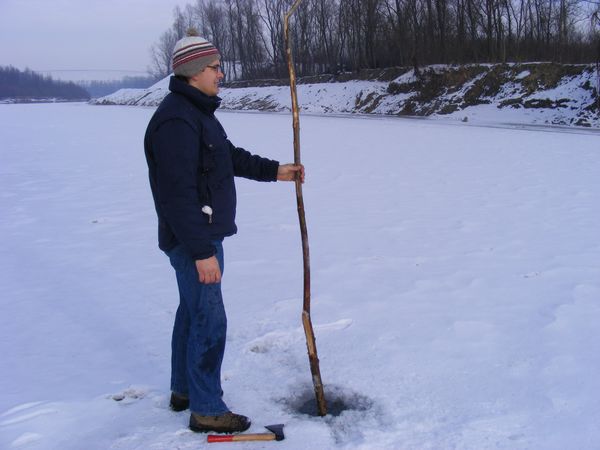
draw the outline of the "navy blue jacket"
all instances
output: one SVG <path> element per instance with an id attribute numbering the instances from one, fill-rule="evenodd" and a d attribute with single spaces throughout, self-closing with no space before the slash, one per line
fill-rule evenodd
<path id="1" fill-rule="evenodd" d="M 220 103 L 220 97 L 210 97 L 183 81 L 172 76 L 169 87 L 170 92 L 158 107 L 147 127 L 144 144 L 151 188 L 158 217 L 158 236 L 160 249 L 167 251 L 181 243 L 194 259 L 205 259 L 215 254 L 211 240 L 219 240 L 238 232 L 235 222 L 236 198 L 234 176 L 240 176 L 259 181 L 276 181 L 278 162 L 255 155 L 233 145 L 227 138 L 226 133 L 214 114 Z M 214 211 L 209 224 L 209 216 L 201 211 L 206 204 Z"/>

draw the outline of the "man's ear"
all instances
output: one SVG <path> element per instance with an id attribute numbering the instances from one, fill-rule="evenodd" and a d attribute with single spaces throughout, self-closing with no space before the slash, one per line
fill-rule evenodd
<path id="1" fill-rule="evenodd" d="M 198 81 L 198 79 L 200 76 L 206 69 L 204 69 L 199 72 L 188 78 L 189 81 Z"/>

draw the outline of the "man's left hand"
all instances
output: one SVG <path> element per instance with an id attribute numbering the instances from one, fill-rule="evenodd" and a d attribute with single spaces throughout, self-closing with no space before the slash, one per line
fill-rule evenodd
<path id="1" fill-rule="evenodd" d="M 277 181 L 295 181 L 299 175 L 300 182 L 304 183 L 305 176 L 305 172 L 304 167 L 302 164 L 297 165 L 293 164 L 285 164 L 279 166 L 277 174 Z"/>

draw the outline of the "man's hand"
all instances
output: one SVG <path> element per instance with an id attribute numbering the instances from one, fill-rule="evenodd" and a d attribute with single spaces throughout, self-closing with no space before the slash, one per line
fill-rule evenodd
<path id="1" fill-rule="evenodd" d="M 196 266 L 199 277 L 199 282 L 206 284 L 210 284 L 219 283 L 221 280 L 221 273 L 219 264 L 217 259 L 214 255 L 212 257 L 205 259 L 195 261 Z"/>
<path id="2" fill-rule="evenodd" d="M 293 164 L 285 164 L 279 166 L 277 174 L 277 181 L 295 181 L 297 176 L 299 176 L 301 183 L 304 183 L 305 175 L 304 166 L 301 164 L 297 165 Z"/>

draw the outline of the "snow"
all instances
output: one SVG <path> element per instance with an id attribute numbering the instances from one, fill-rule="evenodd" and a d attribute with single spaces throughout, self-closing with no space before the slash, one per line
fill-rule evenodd
<path id="1" fill-rule="evenodd" d="M 171 267 L 156 245 L 156 220 L 147 179 L 141 139 L 154 108 L 99 107 L 83 104 L 1 105 L 0 228 L 1 355 L 0 449 L 196 449 L 200 448 L 363 449 L 596 449 L 600 440 L 598 325 L 600 318 L 600 229 L 599 136 L 597 130 L 557 129 L 528 130 L 426 120 L 345 118 L 301 115 L 302 155 L 308 173 L 304 191 L 311 251 L 312 311 L 326 396 L 345 402 L 345 412 L 323 419 L 300 412 L 312 401 L 310 373 L 301 323 L 302 263 L 294 190 L 290 183 L 267 184 L 239 180 L 238 235 L 225 241 L 226 268 L 223 287 L 229 321 L 228 345 L 222 374 L 226 402 L 236 411 L 251 416 L 253 433 L 272 423 L 285 423 L 286 439 L 279 443 L 205 444 L 205 437 L 187 430 L 188 415 L 168 410 L 170 334 L 178 297 Z M 234 143 L 281 161 L 292 160 L 290 115 L 221 112 L 219 116 Z"/>
<path id="2" fill-rule="evenodd" d="M 158 105 L 168 93 L 168 78 L 165 78 L 156 83 L 148 89 L 126 88 L 120 89 L 113 94 L 110 95 L 118 99 L 120 104 L 129 105 L 136 105 L 140 106 L 149 105 Z"/>

